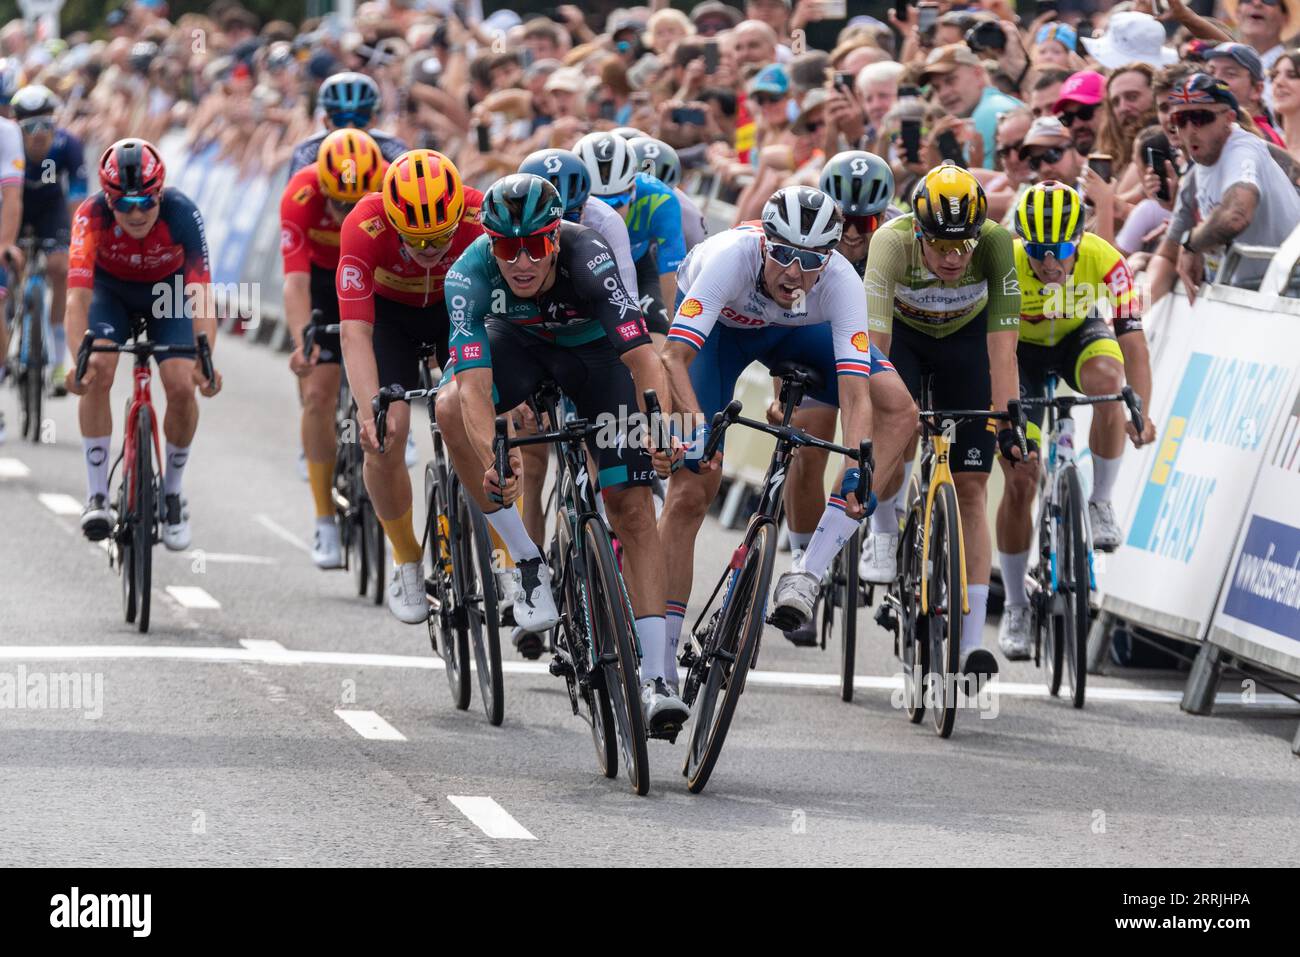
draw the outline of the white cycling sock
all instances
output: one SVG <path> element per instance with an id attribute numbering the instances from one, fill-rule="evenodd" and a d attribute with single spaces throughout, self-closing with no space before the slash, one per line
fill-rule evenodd
<path id="1" fill-rule="evenodd" d="M 1093 485 L 1089 501 L 1094 502 L 1107 502 L 1111 500 L 1113 489 L 1122 461 L 1122 457 L 1106 458 L 1094 453 L 1092 457 L 1093 461 Z"/>
<path id="2" fill-rule="evenodd" d="M 485 516 L 508 550 L 512 559 L 518 562 L 540 557 L 539 549 L 529 536 L 523 524 L 519 510 L 514 507 L 506 507 L 490 513 Z"/>
<path id="3" fill-rule="evenodd" d="M 88 498 L 97 495 L 108 496 L 108 477 L 111 436 L 93 438 L 83 436 L 83 446 L 87 468 L 88 484 Z"/>
<path id="4" fill-rule="evenodd" d="M 1007 553 L 999 551 L 999 561 L 1005 593 L 1005 605 L 1026 607 L 1028 603 L 1028 596 L 1025 584 L 1025 578 L 1030 558 L 1031 550 L 1027 549 L 1018 553 Z"/>
<path id="5" fill-rule="evenodd" d="M 189 457 L 190 447 L 178 447 L 167 441 L 165 444 L 166 464 L 164 483 L 164 495 L 180 495 L 184 471 Z"/>
<path id="6" fill-rule="evenodd" d="M 968 584 L 967 589 L 970 612 L 963 615 L 961 639 L 959 653 L 963 656 L 973 649 L 981 647 L 983 643 L 983 632 L 986 616 L 986 611 L 989 588 L 988 584 Z"/>
<path id="7" fill-rule="evenodd" d="M 901 494 L 901 490 L 889 499 L 878 500 L 877 506 L 870 519 L 870 529 L 873 534 L 882 534 L 895 535 L 899 533 L 899 528 L 897 516 L 897 500 Z"/>
<path id="8" fill-rule="evenodd" d="M 642 655 L 641 668 L 641 681 L 666 678 L 664 668 L 665 660 L 666 628 L 665 616 L 647 616 L 636 619 L 636 629 L 640 642 Z"/>
<path id="9" fill-rule="evenodd" d="M 684 626 L 684 617 L 686 613 L 686 603 L 669 599 L 666 604 L 667 610 L 665 621 L 665 677 L 675 686 L 678 682 L 677 650 L 679 646 L 680 636 Z"/>
<path id="10" fill-rule="evenodd" d="M 845 500 L 837 495 L 831 495 L 825 510 L 802 558 L 802 570 L 820 580 L 835 557 L 860 525 L 859 521 L 848 517 L 845 512 Z"/>
<path id="11" fill-rule="evenodd" d="M 51 365 L 55 368 L 64 364 L 66 353 L 66 331 L 63 323 L 52 327 Z"/>
<path id="12" fill-rule="evenodd" d="M 797 532 L 787 529 L 787 537 L 792 551 L 806 551 L 809 544 L 813 537 L 814 533 L 807 533 Z"/>

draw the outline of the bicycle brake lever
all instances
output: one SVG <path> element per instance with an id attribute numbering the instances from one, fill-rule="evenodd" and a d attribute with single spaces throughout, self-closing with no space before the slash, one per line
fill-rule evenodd
<path id="1" fill-rule="evenodd" d="M 1125 402 L 1129 409 L 1131 421 L 1139 440 L 1145 427 L 1141 398 L 1134 391 L 1131 386 L 1125 385 L 1122 390 Z"/>
<path id="2" fill-rule="evenodd" d="M 87 369 L 89 360 L 91 356 L 91 348 L 93 344 L 94 336 L 93 332 L 88 329 L 83 337 L 82 341 L 78 349 L 76 365 L 76 373 L 75 377 L 77 382 L 81 382 Z"/>

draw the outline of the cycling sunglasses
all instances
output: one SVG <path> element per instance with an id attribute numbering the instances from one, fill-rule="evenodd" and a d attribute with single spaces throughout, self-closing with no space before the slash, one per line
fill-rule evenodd
<path id="1" fill-rule="evenodd" d="M 1070 128 L 1076 120 L 1087 122 L 1092 120 L 1098 108 L 1096 104 L 1081 106 L 1077 111 L 1062 111 L 1056 115 L 1065 127 Z"/>
<path id="2" fill-rule="evenodd" d="M 432 237 L 416 237 L 402 236 L 402 241 L 409 247 L 417 251 L 422 251 L 432 248 L 439 248 L 449 245 L 455 233 L 455 229 L 445 235 Z M 349 211 L 355 204 L 348 206 Z"/>
<path id="3" fill-rule="evenodd" d="M 49 117 L 34 117 L 22 120 L 18 124 L 22 132 L 29 135 L 49 131 L 53 131 L 56 127 L 54 120 Z"/>
<path id="4" fill-rule="evenodd" d="M 545 232 L 522 237 L 491 236 L 491 249 L 494 257 L 506 263 L 515 263 L 521 255 L 526 253 L 531 262 L 540 262 L 559 249 L 556 241 L 557 231 L 552 229 Z"/>
<path id="5" fill-rule="evenodd" d="M 158 197 L 151 195 L 142 196 L 122 196 L 112 201 L 112 208 L 116 211 L 126 213 L 136 211 L 147 211 L 153 209 L 158 203 Z"/>
<path id="6" fill-rule="evenodd" d="M 1074 255 L 1077 250 L 1077 244 L 1073 242 L 1045 243 L 1038 243 L 1024 242 L 1024 249 L 1027 256 L 1033 260 L 1041 261 L 1050 257 L 1059 261 L 1067 259 Z"/>
<path id="7" fill-rule="evenodd" d="M 330 121 L 338 128 L 352 127 L 357 128 L 364 128 L 368 126 L 374 115 L 370 112 L 342 111 L 329 114 Z"/>
<path id="8" fill-rule="evenodd" d="M 1176 128 L 1181 129 L 1190 123 L 1193 127 L 1201 128 L 1213 124 L 1220 114 L 1210 110 L 1188 110 L 1173 113 L 1171 119 Z"/>
<path id="9" fill-rule="evenodd" d="M 1036 172 L 1045 164 L 1054 164 L 1060 161 L 1065 154 L 1065 150 L 1060 147 L 1050 147 L 1039 153 L 1023 154 L 1030 169 Z"/>
<path id="10" fill-rule="evenodd" d="M 862 234 L 867 235 L 873 233 L 880 225 L 882 217 L 879 213 L 874 215 L 856 216 L 844 215 L 845 227 L 853 226 Z"/>
<path id="11" fill-rule="evenodd" d="M 942 255 L 947 255 L 953 253 L 964 255 L 973 251 L 978 243 L 978 239 L 953 240 L 938 238 L 932 238 L 922 235 L 921 237 L 929 248 Z"/>
<path id="12" fill-rule="evenodd" d="M 797 261 L 802 272 L 812 272 L 820 270 L 824 267 L 830 256 L 830 252 L 822 253 L 811 250 L 798 248 L 782 244 L 772 244 L 768 245 L 768 252 L 773 260 L 783 267 L 787 267 Z"/>
<path id="13" fill-rule="evenodd" d="M 618 209 L 629 204 L 632 200 L 634 194 L 634 190 L 630 190 L 619 194 L 597 197 L 613 208 Z"/>

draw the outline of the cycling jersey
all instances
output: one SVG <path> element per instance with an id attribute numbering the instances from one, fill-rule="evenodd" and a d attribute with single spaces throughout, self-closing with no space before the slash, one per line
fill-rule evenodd
<path id="1" fill-rule="evenodd" d="M 656 178 L 645 173 L 638 173 L 636 177 L 636 195 L 624 211 L 624 218 L 627 225 L 633 261 L 638 261 L 648 252 L 652 244 L 657 248 L 660 274 L 676 272 L 686 254 L 682 230 L 681 207 L 673 192 Z"/>
<path id="2" fill-rule="evenodd" d="M 1084 233 L 1073 269 L 1064 285 L 1045 285 L 1035 275 L 1021 239 L 1014 242 L 1015 263 L 1021 291 L 1020 342 L 1043 346 L 1055 346 L 1084 324 L 1090 316 L 1096 316 L 1101 302 L 1109 303 L 1117 334 L 1141 330 L 1141 302 L 1130 272 L 1122 255 L 1106 240 L 1091 233 Z"/>
<path id="3" fill-rule="evenodd" d="M 62 199 L 75 200 L 84 198 L 88 194 L 87 171 L 82 143 L 64 128 L 57 128 L 49 150 L 44 157 L 25 157 L 24 203 L 43 202 L 57 195 Z"/>
<path id="4" fill-rule="evenodd" d="M 707 238 L 708 232 L 705 217 L 694 201 L 681 188 L 674 188 L 673 192 L 680 204 L 682 228 L 684 244 L 687 251 L 693 248 Z"/>
<path id="5" fill-rule="evenodd" d="M 300 170 L 291 177 L 282 195 L 280 206 L 281 227 L 281 249 L 284 273 L 308 272 L 312 266 L 333 271 L 338 266 L 341 224 L 335 220 L 329 209 L 326 194 L 320 189 L 316 169 L 309 167 Z"/>
<path id="6" fill-rule="evenodd" d="M 528 300 L 517 296 L 511 291 L 492 255 L 488 236 L 480 237 L 459 258 L 447 275 L 445 295 L 451 322 L 450 344 L 455 372 L 493 365 L 486 327 L 489 319 L 509 323 L 544 341 L 563 346 L 579 346 L 605 338 L 618 354 L 651 342 L 638 304 L 626 291 L 607 242 L 593 229 L 564 221 L 561 226 L 555 281 L 551 288 Z"/>
<path id="7" fill-rule="evenodd" d="M 308 165 L 314 165 L 317 161 L 320 145 L 332 130 L 321 130 L 295 146 L 292 156 L 290 170 L 292 175 Z M 376 143 L 384 159 L 390 164 L 409 149 L 405 142 L 385 132 L 375 129 L 366 131 Z"/>
<path id="8" fill-rule="evenodd" d="M 0 188 L 20 184 L 24 181 L 25 155 L 21 131 L 16 122 L 0 116 Z"/>
<path id="9" fill-rule="evenodd" d="M 210 267 L 201 214 L 192 201 L 177 189 L 168 186 L 161 193 L 158 219 L 144 239 L 135 240 L 118 227 L 105 195 L 101 192 L 84 200 L 78 208 L 73 224 L 68 276 L 68 288 L 91 288 L 100 273 L 131 283 L 152 284 L 181 272 L 185 283 L 210 284 Z"/>
<path id="10" fill-rule="evenodd" d="M 340 231 L 340 250 L 336 278 L 341 320 L 375 323 L 375 297 L 418 307 L 442 306 L 444 280 L 457 257 L 484 233 L 478 217 L 483 195 L 477 190 L 465 186 L 465 214 L 452 238 L 450 248 L 436 265 L 428 268 L 416 262 L 385 215 L 381 194 L 373 193 L 360 200 L 345 219 Z"/>
<path id="11" fill-rule="evenodd" d="M 978 244 L 963 274 L 953 283 L 942 282 L 924 263 L 913 215 L 906 215 L 882 226 L 872 235 L 864 280 L 870 329 L 890 334 L 895 320 L 936 339 L 952 335 L 982 314 L 987 314 L 987 332 L 1014 330 L 1019 326 L 1020 294 L 1011 237 L 1005 229 L 987 220 L 981 228 Z"/>
<path id="12" fill-rule="evenodd" d="M 594 202 L 589 200 L 583 207 L 580 219 L 581 224 L 594 229 L 603 236 L 609 245 L 618 266 L 619 274 L 628 293 L 635 299 L 639 299 L 637 275 L 635 263 L 631 255 L 630 241 L 626 224 L 623 219 L 613 208 L 602 202 Z"/>

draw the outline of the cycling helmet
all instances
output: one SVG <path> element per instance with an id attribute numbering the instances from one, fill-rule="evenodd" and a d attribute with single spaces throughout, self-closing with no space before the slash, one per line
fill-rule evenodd
<path id="1" fill-rule="evenodd" d="M 326 79 L 320 87 L 318 101 L 328 117 L 337 126 L 364 126 L 368 124 L 379 102 L 380 91 L 374 80 L 364 74 L 353 72 L 336 73 Z"/>
<path id="2" fill-rule="evenodd" d="M 645 135 L 641 135 L 630 140 L 629 144 L 636 159 L 638 171 L 646 173 L 658 179 L 668 188 L 673 189 L 680 183 L 682 175 L 681 162 L 675 149 L 662 141 Z"/>
<path id="3" fill-rule="evenodd" d="M 0 59 L 0 105 L 8 104 L 17 91 L 22 85 L 22 70 L 20 62 L 15 58 Z"/>
<path id="4" fill-rule="evenodd" d="M 377 144 L 365 131 L 348 128 L 332 131 L 322 142 L 317 153 L 317 172 L 320 185 L 325 194 L 334 200 L 345 203 L 355 203 L 367 194 L 378 190 L 382 182 L 385 164 Z"/>
<path id="5" fill-rule="evenodd" d="M 384 175 L 381 189 L 385 214 L 399 234 L 416 239 L 439 239 L 453 232 L 461 221 L 465 206 L 465 195 L 460 174 L 450 159 L 435 150 L 417 149 L 402 154 L 388 168 Z"/>
<path id="6" fill-rule="evenodd" d="M 575 219 L 581 212 L 589 197 L 591 189 L 591 177 L 586 165 L 574 152 L 561 149 L 545 149 L 532 153 L 521 163 L 518 172 L 539 176 L 551 183 L 557 190 L 567 218 Z"/>
<path id="7" fill-rule="evenodd" d="M 165 168 L 161 155 L 151 143 L 137 138 L 127 138 L 118 141 L 106 149 L 99 159 L 98 176 L 101 187 L 111 200 L 127 196 L 157 195 L 161 192 L 165 178 Z"/>
<path id="8" fill-rule="evenodd" d="M 573 150 L 586 165 L 591 177 L 591 194 L 600 197 L 612 197 L 627 193 L 634 188 L 637 169 L 636 162 L 627 140 L 608 132 L 596 132 L 585 135 L 577 141 Z"/>
<path id="9" fill-rule="evenodd" d="M 764 205 L 761 215 L 762 229 L 769 240 L 801 248 L 816 250 L 834 249 L 842 236 L 843 216 L 831 197 L 821 190 L 809 187 L 793 186 L 777 190 Z"/>
<path id="10" fill-rule="evenodd" d="M 862 217 L 880 215 L 888 208 L 894 194 L 895 182 L 893 172 L 887 163 L 877 155 L 861 150 L 839 152 L 824 166 L 819 183 L 821 189 L 832 197 L 846 216 Z"/>
<path id="11" fill-rule="evenodd" d="M 620 127 L 610 131 L 613 135 L 618 136 L 626 140 L 631 140 L 640 137 L 644 137 L 648 135 L 643 131 L 629 126 L 627 127 Z"/>
<path id="12" fill-rule="evenodd" d="M 53 92 L 43 85 L 35 84 L 20 88 L 11 100 L 14 121 L 21 121 L 33 117 L 52 116 L 62 105 L 61 101 Z"/>
<path id="13" fill-rule="evenodd" d="M 924 176 L 913 193 L 912 202 L 916 225 L 927 238 L 937 240 L 976 240 L 987 217 L 987 200 L 983 189 L 974 175 L 948 160 Z"/>
<path id="14" fill-rule="evenodd" d="M 1082 235 L 1084 228 L 1084 209 L 1078 193 L 1068 185 L 1050 180 L 1034 185 L 1024 194 L 1018 203 L 1014 219 L 1016 233 L 1028 244 L 1049 244 L 1076 243 Z"/>
<path id="15" fill-rule="evenodd" d="M 562 220 L 563 208 L 559 193 L 551 183 L 539 176 L 518 172 L 497 180 L 485 193 L 479 220 L 490 235 L 506 237 L 523 237 L 546 232 L 557 227 Z"/>

